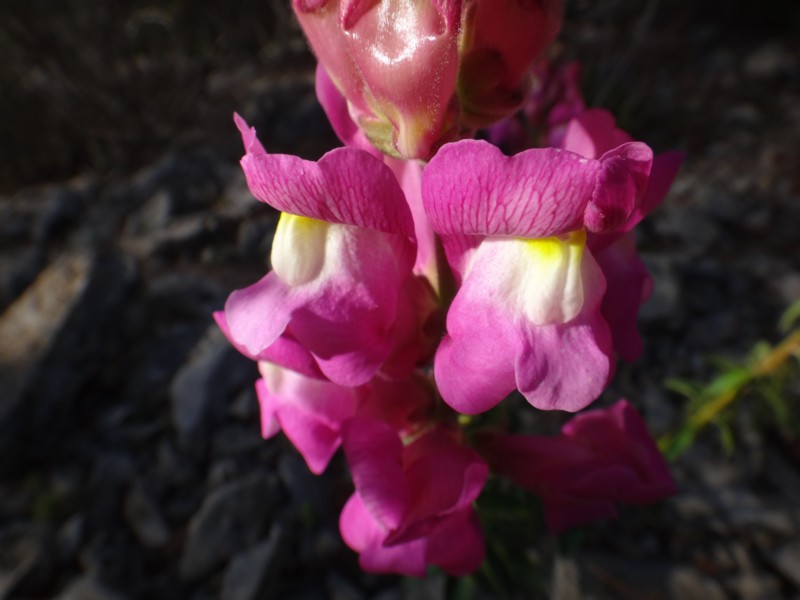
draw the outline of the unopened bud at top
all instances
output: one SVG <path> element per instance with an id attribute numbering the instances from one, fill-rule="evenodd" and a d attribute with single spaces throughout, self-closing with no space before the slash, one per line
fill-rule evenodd
<path id="1" fill-rule="evenodd" d="M 403 158 L 429 159 L 441 144 L 472 135 L 476 128 L 508 115 L 519 107 L 523 99 L 529 70 L 534 59 L 556 34 L 561 20 L 561 0 L 293 0 L 293 7 L 319 61 L 347 101 L 350 114 L 373 145 L 385 153 Z"/>

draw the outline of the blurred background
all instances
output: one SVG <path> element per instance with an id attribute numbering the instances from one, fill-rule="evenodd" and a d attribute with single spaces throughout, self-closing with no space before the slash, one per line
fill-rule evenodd
<path id="1" fill-rule="evenodd" d="M 254 126 L 268 150 L 316 158 L 337 143 L 313 94 L 313 61 L 286 0 L 93 2 L 86 0 L 0 0 L 0 598 L 116 599 L 399 598 L 800 598 L 800 388 L 791 350 L 763 385 L 751 385 L 719 416 L 720 426 L 701 430 L 673 464 L 680 495 L 656 508 L 625 510 L 617 521 L 589 527 L 556 541 L 525 519 L 497 531 L 499 547 L 478 577 L 459 583 L 435 573 L 422 581 L 365 575 L 338 536 L 337 512 L 352 489 L 339 459 L 323 477 L 314 477 L 284 439 L 261 441 L 254 391 L 255 367 L 230 348 L 210 319 L 229 293 L 264 274 L 277 215 L 251 198 L 237 164 L 242 148 L 230 115 L 237 110 Z M 583 64 L 586 102 L 612 110 L 623 128 L 658 151 L 685 150 L 686 163 L 665 203 L 640 227 L 639 247 L 655 279 L 655 293 L 640 315 L 646 353 L 636 364 L 622 365 L 603 403 L 625 395 L 643 411 L 656 437 L 686 430 L 689 397 L 718 375 L 761 359 L 785 336 L 777 327 L 781 313 L 800 297 L 800 4 L 795 2 L 607 0 L 567 0 L 566 23 L 554 52 Z"/>

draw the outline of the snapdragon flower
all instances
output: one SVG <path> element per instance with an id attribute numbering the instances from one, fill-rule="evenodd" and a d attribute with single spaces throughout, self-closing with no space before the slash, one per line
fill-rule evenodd
<path id="1" fill-rule="evenodd" d="M 599 307 L 607 287 L 601 270 L 585 245 L 586 232 L 609 232 L 626 222 L 641 200 L 653 156 L 648 146 L 636 142 L 620 145 L 594 161 L 560 149 L 533 149 L 508 158 L 493 146 L 483 141 L 463 141 L 443 146 L 423 173 L 423 202 L 434 229 L 440 235 L 460 287 L 447 314 L 447 333 L 435 355 L 435 379 L 444 400 L 459 413 L 475 414 L 490 409 L 516 388 L 537 408 L 577 411 L 600 395 L 612 371 L 611 333 Z"/>

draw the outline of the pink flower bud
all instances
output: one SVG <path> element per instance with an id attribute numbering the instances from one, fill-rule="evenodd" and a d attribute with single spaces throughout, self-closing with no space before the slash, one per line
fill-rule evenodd
<path id="1" fill-rule="evenodd" d="M 510 114 L 520 107 L 527 91 L 532 63 L 541 51 L 554 37 L 561 23 L 561 0 L 305 0 L 293 0 L 294 10 L 322 67 L 346 99 L 349 114 L 373 145 L 383 152 L 397 157 L 429 159 L 443 143 L 472 135 L 476 127 L 483 126 Z"/>
<path id="2" fill-rule="evenodd" d="M 374 145 L 385 153 L 405 158 L 429 157 L 442 142 L 453 138 L 456 112 L 454 93 L 458 68 L 458 35 L 460 26 L 461 0 L 429 0 L 418 2 L 403 0 L 337 0 L 323 1 L 293 0 L 294 9 L 318 59 L 336 85 L 347 99 L 351 115 Z"/>

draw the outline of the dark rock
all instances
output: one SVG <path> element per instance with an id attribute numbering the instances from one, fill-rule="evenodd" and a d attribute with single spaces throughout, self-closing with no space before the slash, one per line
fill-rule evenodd
<path id="1" fill-rule="evenodd" d="M 779 572 L 796 586 L 800 589 L 800 568 L 797 567 L 800 565 L 800 540 L 795 540 L 786 543 L 776 548 L 772 554 L 772 562 L 774 566 Z"/>
<path id="2" fill-rule="evenodd" d="M 267 597 L 273 597 L 278 584 L 274 577 L 281 564 L 281 546 L 283 542 L 283 533 L 279 525 L 273 526 L 268 539 L 233 557 L 224 574 L 220 596 L 220 600 L 256 600 Z"/>
<path id="3" fill-rule="evenodd" d="M 90 576 L 83 576 L 72 581 L 56 598 L 56 600 L 121 600 L 125 597 L 106 588 L 100 583 Z"/>
<path id="4" fill-rule="evenodd" d="M 13 598 L 28 597 L 40 594 L 48 585 L 53 575 L 54 567 L 53 556 L 48 550 L 51 543 L 49 531 L 43 527 L 27 523 L 20 523 L 0 530 L 0 598 Z"/>
<path id="5" fill-rule="evenodd" d="M 270 479 L 266 475 L 256 474 L 242 480 L 230 483 L 211 492 L 190 522 L 180 566 L 181 578 L 196 579 L 208 574 L 236 554 L 252 546 L 261 536 L 270 519 L 276 500 L 276 490 Z"/>
<path id="6" fill-rule="evenodd" d="M 251 385 L 257 376 L 254 364 L 239 354 L 230 344 L 216 325 L 212 325 L 194 350 L 187 364 L 177 372 L 170 385 L 170 393 L 173 422 L 182 441 L 186 443 L 200 443 L 210 431 L 212 426 L 221 422 L 227 411 L 228 404 L 245 385 Z"/>
<path id="7" fill-rule="evenodd" d="M 722 586 L 711 578 L 692 568 L 679 565 L 670 571 L 667 588 L 671 597 L 683 600 L 727 600 L 728 596 Z"/>
<path id="8" fill-rule="evenodd" d="M 123 511 L 126 520 L 139 541 L 147 548 L 160 548 L 169 542 L 171 535 L 169 527 L 152 495 L 146 490 L 141 482 L 137 482 L 130 490 L 125 500 Z"/>

